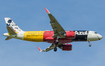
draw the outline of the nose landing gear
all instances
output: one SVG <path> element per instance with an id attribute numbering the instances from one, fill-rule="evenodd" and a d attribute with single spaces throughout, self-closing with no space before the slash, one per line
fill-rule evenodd
<path id="1" fill-rule="evenodd" d="M 91 46 L 90 41 L 88 41 L 89 45 L 90 48 Z"/>

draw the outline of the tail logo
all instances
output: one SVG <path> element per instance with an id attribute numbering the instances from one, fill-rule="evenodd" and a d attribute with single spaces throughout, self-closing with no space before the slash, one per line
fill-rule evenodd
<path id="1" fill-rule="evenodd" d="M 12 21 L 13 20 L 8 20 L 8 23 L 11 23 Z"/>
<path id="2" fill-rule="evenodd" d="M 18 26 L 13 22 L 11 21 L 13 20 L 8 20 L 7 26 Z"/>

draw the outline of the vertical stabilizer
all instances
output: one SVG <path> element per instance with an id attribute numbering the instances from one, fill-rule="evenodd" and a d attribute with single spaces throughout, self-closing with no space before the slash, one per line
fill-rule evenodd
<path id="1" fill-rule="evenodd" d="M 4 18 L 7 26 L 8 33 L 13 34 L 14 34 L 18 33 L 22 31 L 10 18 Z"/>

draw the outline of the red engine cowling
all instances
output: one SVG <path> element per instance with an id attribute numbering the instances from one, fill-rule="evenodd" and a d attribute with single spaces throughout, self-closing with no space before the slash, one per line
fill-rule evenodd
<path id="1" fill-rule="evenodd" d="M 72 44 L 64 44 L 66 45 L 61 45 L 60 48 L 64 51 L 68 51 L 72 50 Z"/>

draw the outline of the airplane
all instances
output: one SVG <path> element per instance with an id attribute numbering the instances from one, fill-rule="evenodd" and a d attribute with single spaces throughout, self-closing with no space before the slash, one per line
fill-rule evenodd
<path id="1" fill-rule="evenodd" d="M 13 38 L 27 41 L 36 42 L 43 42 L 52 43 L 51 46 L 43 50 L 41 50 L 37 45 L 37 49 L 38 48 L 40 52 L 47 52 L 53 49 L 54 49 L 55 53 L 57 51 L 57 47 L 63 50 L 64 51 L 71 51 L 72 49 L 72 44 L 68 44 L 68 43 L 78 41 L 87 41 L 89 43 L 89 47 L 91 47 L 90 41 L 97 41 L 102 39 L 103 37 L 101 35 L 94 31 L 82 30 L 77 30 L 65 31 L 63 28 L 58 22 L 53 15 L 49 12 L 47 8 L 45 8 L 46 11 L 50 19 L 50 23 L 53 30 L 54 31 L 24 31 L 19 28 L 11 19 L 12 18 L 4 18 L 7 26 L 6 26 L 8 33 L 4 33 L 3 35 L 7 37 L 5 40 L 9 40 Z"/>

